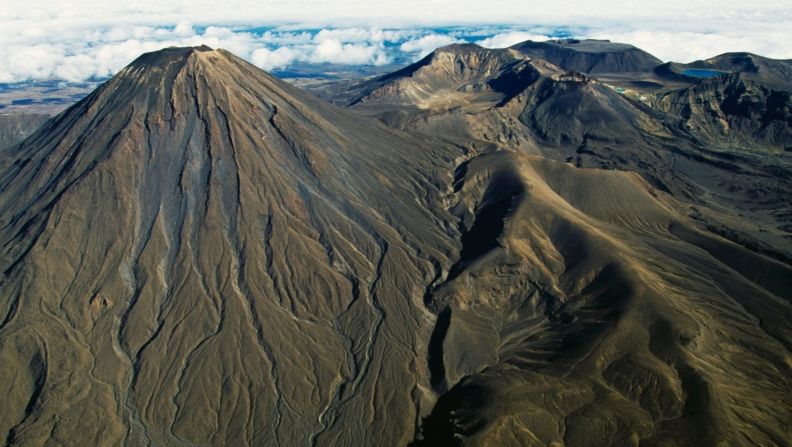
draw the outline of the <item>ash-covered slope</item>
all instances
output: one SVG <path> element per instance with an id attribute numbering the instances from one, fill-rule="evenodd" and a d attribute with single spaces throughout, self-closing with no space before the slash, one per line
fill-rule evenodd
<path id="1" fill-rule="evenodd" d="M 465 87 L 454 104 L 422 109 L 408 103 L 426 93 L 398 88 L 401 111 L 426 110 L 425 123 L 448 123 L 432 131 L 458 140 L 454 145 L 425 134 L 401 132 L 303 93 L 227 53 L 203 48 L 168 49 L 143 56 L 82 102 L 63 113 L 18 146 L 0 153 L 0 391 L 7 399 L 0 417 L 0 434 L 9 445 L 455 445 L 715 445 L 782 444 L 789 436 L 792 343 L 790 263 L 741 246 L 703 228 L 690 214 L 706 212 L 629 172 L 584 168 L 554 156 L 571 145 L 539 139 L 520 117 L 553 100 L 571 110 L 547 118 L 547 123 L 570 121 L 571 135 L 610 129 L 596 111 L 621 97 L 591 79 L 508 53 L 462 53 L 399 78 L 404 86 Z M 579 156 L 594 152 L 589 160 L 640 153 L 637 140 L 606 134 L 602 139 L 587 138 Z M 681 176 L 701 166 L 655 156 L 655 170 Z M 525 147 L 489 137 L 495 129 L 524 131 Z M 631 119 L 629 104 L 604 108 Z M 532 148 L 546 156 L 525 155 Z"/>
<path id="2" fill-rule="evenodd" d="M 429 134 L 464 135 L 471 138 L 511 145 L 524 145 L 528 150 L 536 143 L 578 145 L 588 138 L 611 140 L 635 140 L 642 127 L 662 133 L 662 124 L 643 107 L 625 98 L 612 89 L 580 73 L 567 71 L 540 59 L 531 59 L 512 49 L 488 49 L 470 44 L 442 47 L 422 60 L 397 72 L 358 85 L 348 104 L 362 112 L 376 116 L 391 126 L 420 130 Z"/>
<path id="3" fill-rule="evenodd" d="M 543 59 L 563 69 L 593 74 L 602 73 L 647 72 L 663 62 L 647 52 L 628 44 L 611 42 L 607 40 L 600 40 L 586 39 L 582 40 L 572 39 L 564 39 L 540 42 L 528 41 L 511 46 L 511 48 L 533 58 Z"/>
<path id="4" fill-rule="evenodd" d="M 330 90 L 329 94 L 323 94 L 329 101 L 346 106 L 374 107 L 378 105 L 401 106 L 411 109 L 445 110 L 457 107 L 486 107 L 502 102 L 519 91 L 522 86 L 535 80 L 540 74 L 541 67 L 533 66 L 528 58 L 518 52 L 509 50 L 490 50 L 474 44 L 454 44 L 437 49 L 419 61 L 395 72 L 379 77 L 344 86 L 339 90 Z M 559 70 L 542 63 L 546 70 Z"/>
<path id="5" fill-rule="evenodd" d="M 505 50 L 489 50 L 474 44 L 453 44 L 434 51 L 421 60 L 403 69 L 368 82 L 350 104 L 384 102 L 389 104 L 399 101 L 404 104 L 416 105 L 420 108 L 438 108 L 454 102 L 455 95 L 474 94 L 490 94 L 481 100 L 502 101 L 518 91 L 521 85 L 528 83 L 539 76 L 539 71 L 530 65 L 530 60 L 517 52 Z"/>
<path id="6" fill-rule="evenodd" d="M 0 148 L 4 148 L 19 142 L 31 134 L 46 121 L 51 117 L 47 115 L 31 114 L 0 114 Z"/>
<path id="7" fill-rule="evenodd" d="M 424 351 L 434 317 L 423 308 L 422 295 L 456 245 L 441 198 L 451 159 L 459 155 L 448 146 L 415 139 L 311 97 L 227 53 L 203 48 L 168 49 L 142 56 L 107 83 L 0 159 L 0 359 L 0 391 L 5 397 L 0 419 L 2 438 L 9 445 L 185 445 L 403 445 L 413 438 L 420 410 L 429 411 Z"/>
<path id="8" fill-rule="evenodd" d="M 792 92 L 768 88 L 764 83 L 748 79 L 745 75 L 738 73 L 726 75 L 704 80 L 688 88 L 666 94 L 659 99 L 658 104 L 670 117 L 676 117 L 680 128 L 694 135 L 700 140 L 720 146 L 744 148 L 750 150 L 781 150 L 792 151 Z"/>
<path id="9" fill-rule="evenodd" d="M 394 127 L 469 141 L 482 141 L 500 148 L 574 163 L 578 166 L 636 171 L 657 187 L 698 206 L 694 212 L 704 226 L 743 244 L 792 259 L 792 211 L 788 198 L 792 191 L 792 159 L 786 150 L 792 126 L 788 118 L 788 92 L 772 90 L 739 74 L 675 84 L 654 92 L 629 90 L 612 84 L 610 78 L 565 71 L 541 59 L 527 59 L 514 50 L 491 50 L 469 45 L 443 47 L 417 64 L 363 85 L 352 107 Z M 507 79 L 508 88 L 501 88 L 501 79 Z"/>
<path id="10" fill-rule="evenodd" d="M 652 187 L 633 172 L 586 169 L 504 150 L 471 158 L 458 169 L 454 212 L 462 219 L 462 255 L 446 277 L 429 292 L 426 302 L 440 314 L 429 349 L 432 384 L 444 393 L 425 422 L 416 445 L 541 445 L 596 446 L 784 445 L 789 438 L 791 409 L 783 397 L 790 389 L 792 268 L 695 228 L 685 216 L 684 205 Z"/>

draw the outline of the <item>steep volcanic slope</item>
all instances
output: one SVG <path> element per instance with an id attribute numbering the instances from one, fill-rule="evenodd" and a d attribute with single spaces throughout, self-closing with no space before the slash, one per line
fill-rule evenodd
<path id="1" fill-rule="evenodd" d="M 662 134 L 663 130 L 658 118 L 647 112 L 646 108 L 627 100 L 612 89 L 578 73 L 569 73 L 543 60 L 532 60 L 513 50 L 492 50 L 469 44 L 448 46 L 437 50 L 424 59 L 402 70 L 380 78 L 361 83 L 345 95 L 336 96 L 336 102 L 346 99 L 348 104 L 362 112 L 376 116 L 392 126 L 419 130 L 428 134 L 464 135 L 471 138 L 493 142 L 505 147 L 521 146 L 527 151 L 536 150 L 536 144 L 561 143 L 577 146 L 587 138 L 635 140 L 642 127 Z"/>
<path id="2" fill-rule="evenodd" d="M 776 149 L 792 151 L 792 91 L 774 90 L 759 82 L 748 80 L 744 74 L 734 73 L 728 75 L 704 80 L 688 88 L 666 94 L 659 99 L 658 104 L 672 117 L 677 117 L 681 128 L 696 135 L 698 139 L 722 146 L 744 148 L 754 150 L 771 150 Z"/>
<path id="3" fill-rule="evenodd" d="M 0 416 L 0 434 L 9 445 L 406 445 L 680 445 L 781 445 L 792 436 L 787 396 L 792 390 L 792 270 L 789 263 L 755 252 L 699 228 L 688 204 L 630 172 L 585 168 L 548 157 L 568 146 L 523 130 L 526 143 L 549 156 L 525 155 L 530 148 L 488 138 L 487 130 L 448 126 L 458 144 L 400 131 L 313 98 L 224 52 L 202 48 L 165 50 L 143 56 L 85 100 L 59 116 L 20 145 L 0 153 L 0 391 L 10 398 Z M 471 111 L 490 125 L 517 112 L 500 125 L 507 131 L 525 126 L 519 114 L 541 109 L 543 96 L 571 108 L 546 122 L 597 123 L 596 110 L 620 98 L 602 85 L 514 55 L 479 71 L 453 64 L 494 61 L 472 52 L 416 74 L 433 87 L 472 86 L 451 109 L 491 102 L 501 115 Z M 601 123 L 579 129 L 605 132 L 594 148 L 621 148 L 631 142 Z M 632 103 L 604 109 L 632 121 Z M 424 117 L 462 115 L 441 105 Z M 406 104 L 425 93 L 397 88 Z M 672 172 L 704 165 L 658 165 Z"/>
<path id="4" fill-rule="evenodd" d="M 413 66 L 359 86 L 352 106 L 355 110 L 373 116 L 394 127 L 465 140 L 478 140 L 506 149 L 574 163 L 578 166 L 636 171 L 655 186 L 698 206 L 693 212 L 705 226 L 740 243 L 792 259 L 792 209 L 788 198 L 792 191 L 792 157 L 786 148 L 792 127 L 789 117 L 789 94 L 743 78 L 743 74 L 700 80 L 676 89 L 667 88 L 653 93 L 628 92 L 598 78 L 564 71 L 541 59 L 529 60 L 512 50 L 493 50 L 468 45 L 444 47 Z M 448 73 L 467 73 L 471 76 L 442 76 Z M 508 79 L 509 89 L 502 88 L 501 79 Z"/>
<path id="5" fill-rule="evenodd" d="M 434 319 L 421 302 L 426 288 L 456 248 L 440 196 L 446 184 L 456 149 L 440 144 L 418 146 L 417 140 L 312 98 L 223 51 L 172 49 L 144 55 L 91 95 L 0 158 L 0 272 L 0 391 L 6 397 L 0 417 L 0 432 L 8 445 L 64 444 L 69 445 L 221 445 L 400 445 L 412 439 L 428 389 L 424 351 Z"/>
<path id="6" fill-rule="evenodd" d="M 563 69 L 542 59 L 532 59 L 514 49 L 494 50 L 468 44 L 440 48 L 422 60 L 404 69 L 371 81 L 363 82 L 343 95 L 336 95 L 335 102 L 343 101 L 361 111 L 375 115 L 391 125 L 434 133 L 446 131 L 455 126 L 467 129 L 470 137 L 507 144 L 511 147 L 520 140 L 535 140 L 539 143 L 563 143 L 577 145 L 587 138 L 631 140 L 641 131 L 665 134 L 660 117 L 639 101 L 632 101 L 595 79 Z"/>
<path id="7" fill-rule="evenodd" d="M 543 63 L 539 66 L 533 66 L 528 58 L 518 52 L 509 50 L 489 50 L 474 44 L 454 44 L 436 50 L 421 60 L 401 70 L 376 78 L 355 83 L 338 90 L 331 90 L 329 95 L 321 95 L 338 104 L 372 109 L 379 105 L 388 106 L 389 110 L 398 107 L 405 107 L 404 114 L 412 115 L 417 111 L 443 112 L 463 107 L 468 110 L 486 109 L 504 101 L 519 91 L 521 86 L 536 80 L 542 71 L 558 71 L 558 69 Z M 399 118 L 396 112 L 385 118 L 393 120 Z"/>
<path id="8" fill-rule="evenodd" d="M 788 421 L 792 413 L 785 396 L 790 390 L 792 268 L 693 228 L 682 216 L 679 203 L 653 188 L 634 173 L 575 168 L 570 165 L 504 151 L 473 157 L 459 170 L 455 211 L 462 219 L 462 255 L 447 277 L 427 294 L 427 302 L 440 316 L 430 347 L 432 384 L 444 393 L 427 419 L 417 445 L 599 445 L 784 445 L 792 433 Z"/>
<path id="9" fill-rule="evenodd" d="M 502 101 L 511 94 L 516 93 L 515 89 L 539 75 L 538 71 L 529 65 L 529 59 L 513 51 L 503 50 L 489 50 L 474 44 L 454 44 L 439 49 L 431 53 L 423 59 L 403 69 L 362 84 L 360 89 L 350 103 L 353 105 L 360 102 L 375 103 L 382 101 L 389 104 L 399 102 L 424 108 L 445 108 L 469 94 L 483 97 L 478 101 Z"/>
<path id="10" fill-rule="evenodd" d="M 564 69 L 586 73 L 592 73 L 648 72 L 663 62 L 659 59 L 640 49 L 628 44 L 616 43 L 605 40 L 590 40 L 564 39 L 540 42 L 528 41 L 517 44 L 511 48 L 533 58 L 543 59 Z"/>
<path id="11" fill-rule="evenodd" d="M 677 120 L 691 117 L 708 123 L 709 111 L 693 110 L 689 116 L 670 106 L 684 103 L 676 94 L 699 106 L 715 99 L 700 92 L 710 80 L 683 91 L 643 99 L 622 94 L 595 79 L 551 69 L 541 70 L 539 59 L 511 65 L 528 74 L 515 76 L 510 95 L 499 95 L 491 83 L 507 64 L 480 70 L 466 64 L 499 59 L 497 50 L 479 49 L 475 59 L 453 46 L 389 77 L 355 101 L 353 107 L 401 128 L 489 141 L 501 151 L 472 158 L 458 167 L 455 211 L 462 221 L 462 252 L 449 273 L 427 296 L 427 303 L 439 316 L 429 347 L 431 383 L 442 395 L 416 444 L 525 445 L 682 445 L 753 444 L 782 445 L 789 436 L 789 406 L 778 401 L 789 386 L 791 280 L 789 223 L 790 161 L 787 156 L 743 145 L 708 146 L 724 140 L 680 124 Z M 789 127 L 784 118 L 765 114 L 768 101 L 756 103 L 742 91 L 731 96 L 748 102 L 749 115 L 733 117 L 745 143 L 763 120 L 782 132 Z M 512 153 L 536 153 L 582 165 L 635 170 L 655 186 L 630 173 L 573 168 L 565 164 Z M 745 247 L 767 249 L 784 262 L 760 256 Z M 410 91 L 438 100 L 411 103 Z M 451 72 L 477 74 L 468 78 L 435 75 Z M 674 201 L 659 191 L 665 190 L 690 204 Z M 728 236 L 740 244 L 729 243 L 712 232 Z"/>

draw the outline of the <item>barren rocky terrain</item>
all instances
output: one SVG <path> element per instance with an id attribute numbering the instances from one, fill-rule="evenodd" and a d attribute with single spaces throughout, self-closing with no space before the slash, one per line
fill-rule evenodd
<path id="1" fill-rule="evenodd" d="M 7 397 L 0 419 L 0 438 L 8 445 L 547 445 L 588 446 L 788 445 L 792 435 L 792 232 L 789 91 L 778 84 L 780 61 L 771 61 L 745 76 L 736 62 L 708 62 L 726 74 L 704 80 L 657 69 L 661 62 L 630 45 L 565 41 L 497 50 L 455 44 L 393 74 L 356 82 L 318 85 L 308 94 L 219 49 L 178 47 L 145 54 L 85 98 L 0 154 L 0 392 Z"/>
<path id="2" fill-rule="evenodd" d="M 49 115 L 33 114 L 0 114 L 0 148 L 7 147 L 19 142 L 37 130 L 46 120 L 50 118 Z"/>

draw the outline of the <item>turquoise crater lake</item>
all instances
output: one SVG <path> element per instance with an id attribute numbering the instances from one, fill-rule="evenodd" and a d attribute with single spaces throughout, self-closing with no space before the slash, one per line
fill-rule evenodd
<path id="1" fill-rule="evenodd" d="M 686 69 L 682 71 L 683 75 L 700 78 L 713 78 L 726 75 L 727 73 L 721 71 L 704 69 Z"/>

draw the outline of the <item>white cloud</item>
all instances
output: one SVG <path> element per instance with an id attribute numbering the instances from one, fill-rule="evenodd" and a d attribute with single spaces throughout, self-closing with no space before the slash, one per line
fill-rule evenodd
<path id="1" fill-rule="evenodd" d="M 318 42 L 323 42 L 329 40 L 337 40 L 347 42 L 373 42 L 394 41 L 399 40 L 410 33 L 403 30 L 384 30 L 376 27 L 368 28 L 351 27 L 349 28 L 332 28 L 320 30 L 313 39 Z"/>
<path id="2" fill-rule="evenodd" d="M 406 41 L 400 45 L 400 49 L 402 52 L 413 53 L 418 53 L 417 58 L 421 58 L 438 48 L 444 46 L 461 41 L 453 36 L 437 34 L 432 33 L 419 38 Z"/>
<path id="3" fill-rule="evenodd" d="M 593 38 L 606 38 L 616 41 L 630 43 L 648 52 L 665 61 L 691 62 L 695 60 L 706 59 L 727 52 L 749 52 L 773 58 L 788 58 L 792 57 L 788 44 L 779 45 L 780 42 L 789 42 L 792 37 L 788 28 L 779 29 L 769 24 L 760 28 L 731 33 L 698 32 L 692 31 L 654 31 L 596 32 L 585 36 Z"/>
<path id="4" fill-rule="evenodd" d="M 362 3 L 351 0 L 225 0 L 219 9 L 215 0 L 110 2 L 103 0 L 4 0 L 0 13 L 0 82 L 52 79 L 80 80 L 110 76 L 143 52 L 168 46 L 201 45 L 224 48 L 266 69 L 283 68 L 295 63 L 385 64 L 400 56 L 419 57 L 437 48 L 460 40 L 475 42 L 487 47 L 506 47 L 525 40 L 543 40 L 563 26 L 575 37 L 605 38 L 634 44 L 664 59 L 686 62 L 730 51 L 749 51 L 776 58 L 792 58 L 792 6 L 789 2 L 728 0 L 668 0 L 650 3 L 625 0 L 569 0 L 548 5 L 545 0 L 432 0 L 373 1 Z M 463 23 L 465 27 L 434 29 L 426 25 Z M 251 30 L 251 26 L 269 25 L 267 29 Z"/>
<path id="5" fill-rule="evenodd" d="M 362 35 L 353 30 L 345 30 L 326 30 L 332 32 L 320 32 L 308 42 L 301 38 L 290 46 L 282 46 L 274 49 L 266 48 L 259 48 L 252 51 L 249 59 L 255 65 L 266 70 L 285 68 L 291 64 L 299 62 L 319 64 L 324 63 L 359 65 L 383 65 L 389 63 L 390 59 L 384 50 L 382 42 L 368 43 L 366 41 L 377 41 L 370 34 Z M 343 42 L 340 38 L 350 39 L 352 43 Z"/>
<path id="6" fill-rule="evenodd" d="M 181 36 L 189 36 L 194 34 L 194 30 L 192 24 L 186 21 L 180 21 L 174 29 L 174 34 Z"/>
<path id="7" fill-rule="evenodd" d="M 0 64 L 0 82 L 11 82 L 20 77 L 26 77 L 44 79 L 52 77 L 52 73 L 56 65 L 64 57 L 63 50 L 53 45 L 45 43 L 28 46 L 14 48 L 14 57 L 6 57 L 4 63 Z"/>
<path id="8" fill-rule="evenodd" d="M 758 0 L 751 2 L 740 0 L 665 0 L 661 2 L 646 2 L 631 0 L 601 0 L 597 1 L 569 0 L 548 4 L 547 0 L 432 0 L 373 0 L 366 2 L 351 0 L 225 0 L 220 5 L 214 0 L 166 1 L 158 0 L 137 0 L 133 2 L 113 2 L 102 0 L 6 0 L 0 13 L 0 20 L 18 17 L 39 23 L 57 21 L 83 25 L 141 23 L 156 25 L 169 25 L 184 20 L 202 24 L 225 23 L 256 23 L 303 22 L 326 25 L 331 23 L 343 25 L 378 24 L 382 26 L 403 26 L 408 24 L 495 23 L 513 24 L 574 22 L 579 23 L 584 20 L 594 23 L 610 20 L 641 21 L 647 18 L 750 17 L 790 11 L 790 4 L 774 0 Z"/>
<path id="9" fill-rule="evenodd" d="M 548 39 L 548 36 L 539 34 L 519 31 L 510 31 L 508 32 L 500 33 L 490 37 L 478 41 L 475 43 L 487 48 L 506 48 L 521 42 L 529 40 L 540 41 L 544 41 Z"/>
<path id="10" fill-rule="evenodd" d="M 383 65 L 390 61 L 379 45 L 353 44 L 342 44 L 340 40 L 336 39 L 327 39 L 321 41 L 315 48 L 310 58 L 310 62 L 319 63 L 362 64 Z"/>
<path id="11" fill-rule="evenodd" d="M 60 25 L 87 28 L 117 24 L 173 25 L 183 21 L 201 25 L 299 22 L 321 26 L 333 24 L 340 27 L 359 26 L 404 27 L 417 25 L 495 23 L 514 25 L 535 24 L 593 24 L 609 22 L 640 23 L 650 19 L 660 19 L 667 23 L 679 20 L 695 23 L 696 19 L 711 17 L 718 19 L 760 18 L 789 19 L 792 6 L 787 2 L 775 0 L 757 0 L 750 2 L 742 0 L 668 0 L 653 2 L 629 0 L 569 0 L 549 3 L 545 0 L 398 0 L 372 0 L 365 2 L 354 0 L 224 0 L 220 5 L 214 0 L 165 1 L 161 0 L 137 0 L 130 2 L 99 0 L 4 0 L 0 13 L 0 22 L 17 19 L 40 26 L 48 33 Z"/>
<path id="12" fill-rule="evenodd" d="M 296 50 L 286 47 L 281 47 L 274 50 L 272 50 L 265 48 L 260 48 L 253 51 L 251 55 L 251 62 L 255 65 L 263 69 L 268 70 L 283 68 L 305 57 L 302 53 Z"/>
<path id="13" fill-rule="evenodd" d="M 0 73 L 0 82 L 58 79 L 77 81 L 111 76 L 144 52 L 153 51 L 170 46 L 195 46 L 205 44 L 214 48 L 223 48 L 267 70 L 283 68 L 295 62 L 382 65 L 391 61 L 384 49 L 384 38 L 398 39 L 402 32 L 357 28 L 324 30 L 318 33 L 269 31 L 258 34 L 223 26 L 209 26 L 199 32 L 190 22 L 182 22 L 170 27 L 138 26 L 119 26 L 87 32 L 67 31 L 56 36 L 43 33 L 36 29 L 13 36 L 0 30 Z"/>

